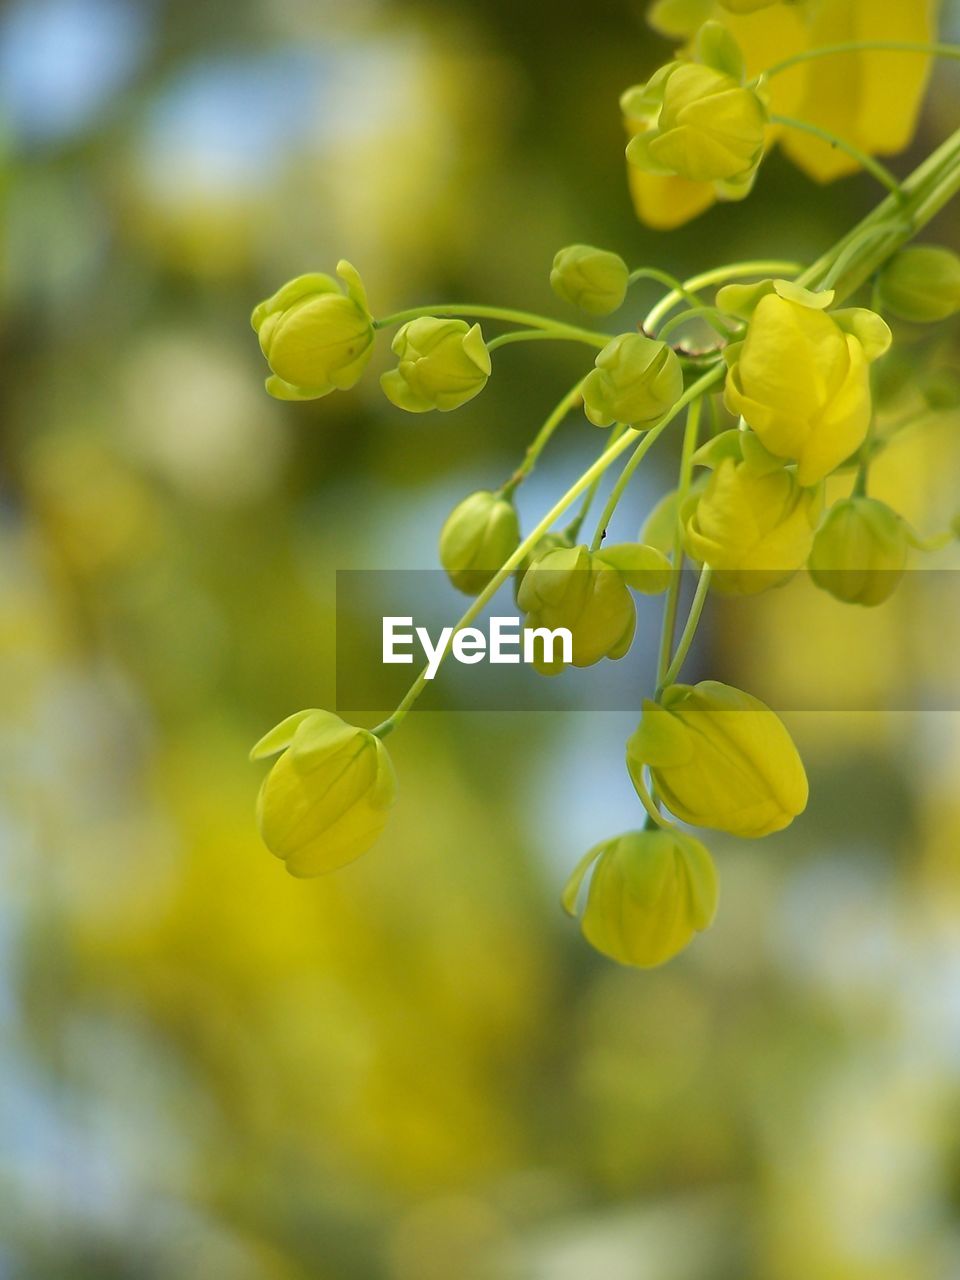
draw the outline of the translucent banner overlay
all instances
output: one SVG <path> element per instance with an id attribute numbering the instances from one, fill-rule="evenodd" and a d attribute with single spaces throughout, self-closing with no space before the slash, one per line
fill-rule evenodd
<path id="1" fill-rule="evenodd" d="M 740 686 L 780 711 L 893 711 L 960 710 L 960 572 L 953 570 L 908 570 L 899 582 L 868 573 L 853 587 L 872 596 L 893 592 L 879 607 L 841 603 L 802 572 L 781 587 L 753 594 L 724 595 L 710 591 L 698 633 L 679 679 L 687 684 L 709 678 Z M 522 662 L 495 665 L 489 659 L 492 618 L 504 619 L 503 636 L 516 636 L 524 622 L 511 578 L 471 625 L 484 637 L 488 655 L 467 664 L 449 652 L 417 703 L 418 710 L 478 711 L 633 710 L 655 690 L 665 596 L 631 592 L 637 616 L 635 637 L 626 656 L 546 676 Z M 424 628 L 428 645 L 437 646 L 444 628 L 453 626 L 471 604 L 439 570 L 337 571 L 336 650 L 337 712 L 345 716 L 387 716 L 429 660 L 414 628 Z M 683 570 L 677 632 L 681 630 L 697 583 L 697 571 Z M 384 663 L 384 618 L 393 619 L 394 653 L 411 655 L 412 663 Z M 505 653 L 522 654 L 522 640 L 502 646 Z M 473 657 L 482 650 L 476 638 L 462 649 Z M 750 574 L 739 574 L 738 587 L 751 586 Z M 849 592 L 849 578 L 836 586 Z"/>

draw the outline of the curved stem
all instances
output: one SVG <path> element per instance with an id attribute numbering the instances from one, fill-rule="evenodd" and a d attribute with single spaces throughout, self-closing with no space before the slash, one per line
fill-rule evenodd
<path id="1" fill-rule="evenodd" d="M 560 333 L 542 329 L 531 329 L 509 332 L 499 336 L 486 343 L 488 352 L 492 352 L 502 347 L 521 342 L 542 340 L 587 342 L 586 337 L 564 332 Z M 608 336 L 597 334 L 592 342 L 587 343 L 593 347 L 605 346 L 609 340 Z"/>
<path id="2" fill-rule="evenodd" d="M 806 50 L 775 63 L 753 82 L 754 87 L 762 81 L 769 79 L 803 63 L 830 56 L 862 52 L 898 52 L 939 57 L 956 60 L 960 59 L 960 47 L 945 43 L 904 42 L 881 40 L 867 40 L 839 43 Z"/>
<path id="3" fill-rule="evenodd" d="M 689 490 L 693 467 L 693 455 L 697 447 L 703 400 L 698 400 L 691 405 L 688 415 L 684 435 L 678 481 L 676 519 L 673 550 L 673 571 L 664 610 L 657 673 L 658 686 L 662 685 L 668 668 L 673 644 L 680 596 L 684 555 L 681 516 L 683 505 Z"/>
<path id="4" fill-rule="evenodd" d="M 900 223 L 887 225 L 881 225 L 865 228 L 861 236 L 849 244 L 843 253 L 839 254 L 834 264 L 824 278 L 820 288 L 826 290 L 833 288 L 835 284 L 842 276 L 844 272 L 866 245 L 878 239 L 897 234 L 900 229 Z"/>
<path id="5" fill-rule="evenodd" d="M 513 474 L 504 484 L 499 491 L 502 496 L 509 497 L 534 469 L 541 453 L 556 430 L 581 400 L 582 379 L 562 398 L 551 412 L 527 449 L 522 462 Z"/>
<path id="6" fill-rule="evenodd" d="M 643 806 L 650 819 L 659 827 L 665 830 L 674 830 L 673 824 L 668 821 L 662 814 L 645 782 L 641 772 L 640 776 L 632 777 L 634 787 Z"/>
<path id="7" fill-rule="evenodd" d="M 858 252 L 835 284 L 838 303 L 844 301 L 862 285 L 896 249 L 906 243 L 934 217 L 960 190 L 960 128 L 901 183 L 901 190 L 909 197 L 905 203 L 890 195 L 826 253 L 799 276 L 796 283 L 809 287 L 829 272 L 840 256 L 856 243 L 863 243 L 864 232 L 869 228 L 887 225 L 891 234 L 865 252 Z"/>
<path id="8" fill-rule="evenodd" d="M 577 540 L 583 523 L 594 501 L 603 477 L 598 475 L 584 496 L 584 499 L 576 515 L 564 531 L 567 538 L 574 544 Z M 627 428 L 625 424 L 617 423 L 611 429 L 611 443 L 620 437 Z"/>
<path id="9" fill-rule="evenodd" d="M 672 418 L 648 430 L 622 470 L 610 494 L 598 520 L 590 546 L 591 551 L 598 550 L 604 539 L 610 521 L 633 475 L 640 463 L 655 443 Z"/>
<path id="10" fill-rule="evenodd" d="M 712 572 L 710 566 L 704 565 L 701 571 L 696 591 L 687 620 L 673 659 L 658 686 L 655 695 L 655 700 L 659 700 L 665 689 L 674 683 L 682 668 L 694 639 L 709 589 Z"/>
<path id="11" fill-rule="evenodd" d="M 778 114 L 770 114 L 771 122 L 789 128 L 809 134 L 844 152 L 858 163 L 864 170 L 868 172 L 900 201 L 904 201 L 906 197 L 898 180 L 883 164 L 864 152 L 854 144 L 826 129 L 804 120 Z"/>
<path id="12" fill-rule="evenodd" d="M 692 306 L 699 306 L 700 300 L 695 289 L 691 289 L 675 276 L 658 268 L 644 267 L 633 271 L 630 275 L 628 284 L 632 285 L 642 280 L 648 279 L 664 285 L 678 295 L 678 300 L 682 299 Z"/>
<path id="13" fill-rule="evenodd" d="M 602 347 L 610 341 L 610 335 L 604 335 L 532 313 L 506 308 L 468 304 L 438 304 L 412 308 L 375 321 L 374 326 L 377 330 L 398 325 L 422 317 L 461 317 L 499 320 L 549 332 L 556 336 L 564 336 L 586 342 L 593 346 Z"/>
<path id="14" fill-rule="evenodd" d="M 752 276 L 796 276 L 803 268 L 796 262 L 778 260 L 760 260 L 730 264 L 699 274 L 684 281 L 682 287 L 687 293 L 694 292 L 735 279 Z M 675 289 L 665 296 L 648 314 L 643 323 L 643 331 L 653 336 L 659 323 L 685 297 L 685 293 Z"/>
<path id="15" fill-rule="evenodd" d="M 601 545 L 608 525 L 636 469 L 663 431 L 688 404 L 696 403 L 712 384 L 725 374 L 725 367 L 718 364 L 706 375 L 691 387 L 665 418 L 644 435 L 632 456 L 622 470 L 607 500 L 597 524 L 590 549 L 595 552 Z"/>
<path id="16" fill-rule="evenodd" d="M 686 309 L 665 323 L 658 336 L 664 341 L 680 327 L 691 319 L 702 318 L 708 321 L 717 333 L 728 340 L 733 337 L 733 332 L 726 323 L 722 312 L 717 307 L 706 305 L 700 305 Z"/>
<path id="17" fill-rule="evenodd" d="M 457 622 L 439 659 L 438 666 L 446 659 L 454 635 L 472 623 L 512 573 L 523 561 L 530 550 L 560 517 L 629 446 L 639 433 L 629 427 L 620 438 L 611 442 L 600 456 L 561 497 L 507 559 L 485 588 Z M 408 714 L 423 690 L 429 668 L 425 665 L 393 713 L 372 731 L 382 738 L 394 730 Z M 647 434 L 662 431 L 678 412 L 705 393 L 722 375 L 723 369 L 713 368 L 692 385 L 667 417 Z"/>

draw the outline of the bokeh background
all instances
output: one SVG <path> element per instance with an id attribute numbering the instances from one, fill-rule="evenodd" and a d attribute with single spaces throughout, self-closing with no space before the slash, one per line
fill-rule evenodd
<path id="1" fill-rule="evenodd" d="M 812 780 L 811 808 L 789 832 L 756 845 L 713 839 L 723 886 L 717 926 L 662 971 L 622 971 L 590 951 L 557 906 L 560 883 L 587 846 L 639 820 L 621 753 L 633 716 L 571 711 L 530 715 L 424 712 L 390 742 L 403 790 L 386 837 L 364 860 L 323 881 L 294 882 L 259 843 L 252 816 L 258 776 L 245 754 L 261 732 L 294 709 L 333 703 L 335 569 L 433 567 L 439 523 L 463 493 L 501 481 L 577 369 L 577 351 L 547 343 L 507 349 L 485 394 L 456 415 L 405 416 L 384 402 L 371 375 L 351 394 L 300 406 L 270 402 L 247 314 L 286 277 L 349 257 L 362 271 L 379 314 L 421 301 L 461 298 L 557 312 L 546 278 L 555 248 L 582 239 L 681 274 L 756 253 L 817 255 L 877 198 L 865 176 L 822 189 L 773 155 L 748 206 L 721 208 L 669 235 L 640 228 L 626 195 L 617 96 L 668 56 L 631 0 L 223 0 L 10 0 L 0 14 L 0 166 L 4 214 L 0 470 L 0 1277 L 182 1280 L 950 1280 L 960 1269 L 960 718 L 940 711 L 792 716 Z M 957 415 L 946 414 L 890 451 L 877 484 L 929 533 L 945 525 L 958 504 Z M 876 647 L 840 668 L 816 642 L 818 618 L 786 615 L 796 644 L 749 648 L 768 678 L 884 682 L 899 650 L 884 641 L 903 620 L 894 603 L 876 614 Z M 597 448 L 596 432 L 571 419 L 521 498 L 528 521 Z M 957 123 L 957 69 L 938 70 L 914 149 L 918 157 Z M 929 345 L 906 333 L 888 380 L 900 396 Z M 910 623 L 945 664 L 957 653 L 936 609 Z M 654 469 L 622 508 L 628 535 L 667 480 Z M 734 622 L 706 638 L 729 661 L 739 642 Z M 939 333 L 936 359 L 950 363 L 956 330 Z M 936 235 L 956 240 L 956 213 L 945 214 Z"/>

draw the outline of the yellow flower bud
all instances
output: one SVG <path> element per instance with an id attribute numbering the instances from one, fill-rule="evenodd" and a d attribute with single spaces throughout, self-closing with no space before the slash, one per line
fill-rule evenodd
<path id="1" fill-rule="evenodd" d="M 760 699 L 716 681 L 704 681 L 695 686 L 673 685 L 665 691 L 659 704 L 646 699 L 640 725 L 627 744 L 627 767 L 639 790 L 644 766 L 649 767 L 659 796 L 674 815 L 691 825 L 716 829 L 743 837 L 760 837 L 784 828 L 807 806 L 808 786 L 804 768 L 791 737 L 780 719 Z"/>
<path id="2" fill-rule="evenodd" d="M 822 508 L 822 496 L 819 489 L 803 489 L 791 473 L 782 468 L 760 474 L 747 463 L 727 457 L 715 469 L 702 493 L 692 495 L 682 512 L 685 548 L 693 560 L 710 565 L 714 571 L 712 586 L 723 594 L 756 594 L 789 580 L 807 561 Z"/>
<path id="3" fill-rule="evenodd" d="M 646 85 L 628 89 L 621 99 L 621 108 L 633 134 L 626 150 L 628 163 L 646 174 L 716 184 L 717 194 L 726 199 L 741 199 L 749 192 L 762 156 L 768 113 L 764 100 L 756 90 L 743 84 L 743 62 L 732 36 L 716 24 L 708 23 L 700 32 L 700 51 L 706 63 L 674 62 L 660 69 Z"/>
<path id="4" fill-rule="evenodd" d="M 595 425 L 603 428 L 619 421 L 637 427 L 647 427 L 662 418 L 675 404 L 683 392 L 683 375 L 678 356 L 667 344 L 636 333 L 624 333 L 615 338 L 602 349 L 596 358 L 595 367 L 584 380 L 582 391 L 586 416 Z"/>
<path id="5" fill-rule="evenodd" d="M 713 921 L 718 899 L 717 876 L 710 853 L 699 840 L 678 830 L 651 829 L 629 833 L 602 843 L 590 851 L 575 870 L 563 891 L 562 902 L 568 913 L 574 916 L 580 888 L 590 866 L 594 866 L 581 924 L 582 934 L 597 950 L 621 964 L 647 968 L 664 964 L 687 946 L 696 932 L 706 930 Z"/>
<path id="6" fill-rule="evenodd" d="M 312 709 L 299 712 L 277 725 L 252 749 L 251 760 L 280 754 L 261 786 L 257 804 L 257 818 L 261 836 L 272 853 L 284 860 L 289 873 L 297 877 L 312 877 L 349 863 L 369 849 L 382 831 L 397 790 L 395 774 L 385 746 L 373 733 L 347 724 L 333 713 Z"/>
<path id="7" fill-rule="evenodd" d="M 454 586 L 465 594 L 478 595 L 520 543 L 520 535 L 518 518 L 513 502 L 490 491 L 478 491 L 460 502 L 449 515 L 441 531 L 439 547 L 440 561 Z"/>
<path id="8" fill-rule="evenodd" d="M 519 592 L 522 581 L 527 571 L 532 565 L 546 556 L 549 552 L 560 549 L 569 549 L 574 545 L 571 539 L 565 532 L 553 531 L 541 536 L 522 560 L 516 571 L 514 579 L 514 594 L 519 599 Z"/>
<path id="9" fill-rule="evenodd" d="M 470 327 L 464 320 L 421 317 L 402 326 L 393 340 L 392 349 L 399 358 L 399 367 L 382 375 L 381 386 L 388 399 L 399 408 L 415 413 L 436 409 L 450 411 L 466 403 L 482 391 L 491 373 L 491 360 L 478 323 Z"/>
<path id="10" fill-rule="evenodd" d="M 898 318 L 915 323 L 931 323 L 947 319 L 960 310 L 960 257 L 951 250 L 937 246 L 919 245 L 906 248 L 894 256 L 879 275 L 878 296 L 881 306 Z"/>
<path id="11" fill-rule="evenodd" d="M 854 309 L 826 314 L 832 294 L 811 295 L 778 281 L 775 290 L 760 299 L 750 321 L 745 341 L 727 349 L 729 368 L 724 400 L 731 413 L 742 416 L 772 455 L 797 462 L 797 477 L 801 485 L 809 486 L 822 479 L 858 449 L 866 435 L 872 413 L 868 365 L 889 347 L 891 333 L 881 318 L 868 310 Z"/>
<path id="12" fill-rule="evenodd" d="M 555 293 L 562 299 L 593 315 L 608 315 L 619 309 L 625 300 L 630 272 L 625 262 L 616 254 L 589 246 L 577 244 L 562 249 L 556 254 L 550 276 L 550 283 Z"/>
<path id="13" fill-rule="evenodd" d="M 320 398 L 335 389 L 348 390 L 359 380 L 371 356 L 375 333 L 361 277 L 347 261 L 340 261 L 336 271 L 346 285 L 345 293 L 330 276 L 314 273 L 295 278 L 255 308 L 250 319 L 273 375 L 266 380 L 266 390 L 277 399 L 300 400 Z"/>
<path id="14" fill-rule="evenodd" d="M 666 589 L 670 579 L 670 563 L 660 551 L 636 544 L 618 544 L 595 553 L 582 546 L 552 550 L 532 564 L 524 575 L 518 590 L 518 606 L 526 612 L 525 628 L 569 629 L 572 637 L 572 666 L 590 666 L 604 658 L 619 659 L 628 652 L 636 628 L 636 608 L 629 588 L 656 594 Z M 534 667 L 544 675 L 559 674 L 564 668 L 559 645 L 554 647 L 553 661 L 547 661 L 543 646 L 538 644 Z"/>
<path id="15" fill-rule="evenodd" d="M 910 540 L 909 530 L 901 517 L 883 502 L 862 495 L 837 501 L 830 510 L 815 537 L 809 561 L 810 576 L 817 585 L 843 602 L 868 606 L 878 606 L 891 596 L 901 579 L 907 562 Z"/>

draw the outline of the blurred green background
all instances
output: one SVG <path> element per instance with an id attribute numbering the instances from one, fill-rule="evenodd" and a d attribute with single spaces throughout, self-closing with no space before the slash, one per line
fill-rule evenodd
<path id="1" fill-rule="evenodd" d="M 569 346 L 507 348 L 484 395 L 454 415 L 401 415 L 368 376 L 355 392 L 300 406 L 269 401 L 248 311 L 288 276 L 353 260 L 380 314 L 423 301 L 460 298 L 558 312 L 547 282 L 555 248 L 582 239 L 682 274 L 747 254 L 819 254 L 876 200 L 868 177 L 820 189 L 773 155 L 748 206 L 723 207 L 670 235 L 641 229 L 626 194 L 617 95 L 669 56 L 631 0 L 339 0 L 11 0 L 0 13 L 0 149 L 4 219 L 0 475 L 0 1278 L 335 1280 L 949 1280 L 960 1273 L 960 718 L 943 712 L 792 717 L 812 780 L 811 808 L 789 832 L 756 845 L 713 839 L 723 886 L 718 924 L 677 961 L 651 974 L 622 971 L 591 952 L 558 908 L 559 885 L 587 846 L 639 821 L 621 758 L 633 715 L 423 713 L 391 741 L 402 793 L 386 836 L 364 860 L 322 881 L 294 882 L 258 842 L 252 814 L 258 778 L 245 753 L 264 729 L 299 707 L 333 705 L 334 570 L 434 566 L 439 523 L 463 493 L 501 481 L 579 366 Z M 897 447 L 885 484 L 929 532 L 957 507 L 957 419 L 946 417 L 933 433 Z M 597 434 L 571 419 L 521 498 L 528 522 L 596 450 Z M 957 72 L 938 70 L 915 150 L 918 157 L 956 123 Z M 796 650 L 766 655 L 783 679 L 829 666 L 809 617 L 796 618 Z M 877 649 L 833 680 L 884 680 L 896 605 L 877 615 Z M 621 515 L 628 534 L 666 482 L 666 471 L 636 485 Z M 936 614 L 916 621 L 933 646 L 944 643 Z M 717 632 L 711 643 L 728 657 L 737 635 Z"/>

